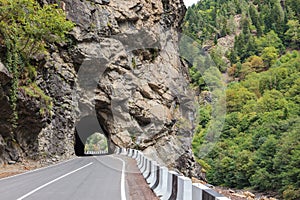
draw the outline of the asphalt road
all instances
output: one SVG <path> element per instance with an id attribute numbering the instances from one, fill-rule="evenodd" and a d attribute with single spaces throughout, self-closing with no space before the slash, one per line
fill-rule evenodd
<path id="1" fill-rule="evenodd" d="M 105 200 L 125 200 L 127 195 L 124 178 L 125 174 L 125 164 L 123 160 L 114 155 L 108 155 L 104 156 L 99 156 L 81 157 L 56 165 L 8 178 L 0 179 L 0 200 L 19 200 L 23 199 L 34 200 Z"/>

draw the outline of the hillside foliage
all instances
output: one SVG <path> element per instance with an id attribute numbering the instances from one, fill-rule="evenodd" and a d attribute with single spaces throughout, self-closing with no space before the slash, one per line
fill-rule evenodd
<path id="1" fill-rule="evenodd" d="M 66 19 L 66 16 L 63 10 L 58 8 L 57 4 L 51 4 L 42 6 L 35 0 L 0 0 L 0 45 L 5 47 L 5 56 L 1 55 L 2 59 L 9 71 L 13 76 L 10 98 L 11 106 L 14 112 L 12 119 L 12 123 L 16 126 L 17 125 L 18 115 L 16 108 L 17 92 L 22 87 L 27 94 L 27 95 L 38 98 L 45 103 L 47 108 L 51 108 L 51 99 L 34 83 L 37 75 L 36 68 L 32 61 L 37 55 L 46 55 L 48 46 L 50 44 L 64 42 L 66 39 L 66 34 L 73 28 L 74 24 Z M 41 114 L 46 112 L 41 109 Z"/>
<path id="2" fill-rule="evenodd" d="M 210 43 L 217 45 L 218 39 L 230 35 L 235 35 L 233 48 L 229 49 L 225 54 L 230 63 L 228 64 L 219 56 L 217 47 L 210 49 L 211 56 L 215 64 L 223 74 L 229 77 L 226 92 L 226 105 L 227 111 L 221 136 L 212 151 L 206 157 L 201 157 L 200 147 L 206 142 L 205 137 L 211 123 L 211 115 L 212 105 L 200 100 L 199 117 L 199 122 L 193 141 L 193 152 L 207 171 L 207 179 L 213 184 L 239 188 L 251 188 L 262 191 L 276 191 L 285 199 L 300 199 L 300 87 L 300 28 L 299 24 L 300 18 L 300 0 L 288 0 L 284 1 L 276 0 L 227 0 L 203 0 L 188 9 L 183 28 L 185 34 L 193 38 L 198 44 L 203 45 Z M 197 57 L 198 50 L 191 45 L 185 47 L 184 57 L 191 61 L 190 73 L 194 86 L 199 88 L 202 93 L 208 89 L 198 64 L 202 60 Z M 201 65 L 206 67 L 211 64 L 202 61 Z"/>

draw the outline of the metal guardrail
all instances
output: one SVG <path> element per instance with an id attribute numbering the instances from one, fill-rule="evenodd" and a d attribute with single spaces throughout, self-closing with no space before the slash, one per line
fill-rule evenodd
<path id="1" fill-rule="evenodd" d="M 85 154 L 88 155 L 94 155 L 92 154 L 96 155 L 99 154 L 97 155 L 104 154 L 108 154 L 108 151 L 86 151 Z"/>
<path id="2" fill-rule="evenodd" d="M 141 173 L 145 179 L 149 186 L 161 200 L 231 200 L 218 193 L 212 189 L 202 184 L 198 183 L 192 183 L 191 179 L 187 177 L 179 175 L 179 174 L 173 171 L 169 171 L 166 167 L 161 167 L 154 161 L 144 156 L 142 152 L 134 149 L 128 149 L 116 147 L 115 154 L 125 155 L 133 158 L 137 161 L 137 165 Z"/>

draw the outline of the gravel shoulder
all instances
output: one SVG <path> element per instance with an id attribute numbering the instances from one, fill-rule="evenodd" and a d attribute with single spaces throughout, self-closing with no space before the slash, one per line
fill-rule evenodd
<path id="1" fill-rule="evenodd" d="M 27 160 L 23 160 L 22 162 L 18 162 L 11 164 L 5 164 L 0 166 L 0 179 L 3 178 L 19 174 L 23 173 L 39 168 L 43 167 L 41 164 L 35 161 Z"/>

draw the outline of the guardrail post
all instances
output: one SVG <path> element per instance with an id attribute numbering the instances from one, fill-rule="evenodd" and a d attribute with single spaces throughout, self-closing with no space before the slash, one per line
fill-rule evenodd
<path id="1" fill-rule="evenodd" d="M 118 154 L 120 154 L 120 148 L 118 147 L 115 148 L 115 153 Z"/>
<path id="2" fill-rule="evenodd" d="M 202 184 L 198 183 L 194 183 L 192 187 L 192 200 L 230 200 L 229 198 L 225 197 L 222 195 L 218 193 L 212 189 Z"/>
<path id="3" fill-rule="evenodd" d="M 136 149 L 135 151 L 133 148 L 131 157 L 134 159 L 135 159 L 136 155 Z"/>
<path id="4" fill-rule="evenodd" d="M 149 170 L 150 160 L 145 157 L 144 160 L 144 166 L 141 171 L 141 172 L 145 178 L 147 176 L 149 171 L 147 170 Z"/>
<path id="5" fill-rule="evenodd" d="M 132 149 L 128 149 L 128 157 L 131 157 L 132 156 L 132 152 L 133 150 Z"/>
<path id="6" fill-rule="evenodd" d="M 172 179 L 172 190 L 171 195 L 169 199 L 170 200 L 178 200 L 176 199 L 180 200 L 178 198 L 178 174 L 173 174 Z"/>
<path id="7" fill-rule="evenodd" d="M 142 174 L 145 170 L 147 166 L 147 158 L 145 157 L 143 157 L 142 164 L 140 170 Z"/>
<path id="8" fill-rule="evenodd" d="M 139 152 L 138 150 L 134 150 L 134 156 L 132 158 L 136 160 L 136 162 L 138 162 Z"/>
<path id="9" fill-rule="evenodd" d="M 147 158 L 144 156 L 141 157 L 141 162 L 140 171 L 143 172 L 144 170 L 144 168 L 146 164 Z"/>
<path id="10" fill-rule="evenodd" d="M 157 173 L 157 163 L 153 161 L 151 163 L 151 168 L 150 175 L 146 180 L 146 181 L 149 185 L 150 188 L 153 186 L 156 181 Z"/>
<path id="11" fill-rule="evenodd" d="M 145 180 L 146 180 L 151 176 L 152 164 L 153 161 L 149 159 L 148 158 L 147 168 L 145 172 L 146 173 L 143 173 Z"/>
<path id="12" fill-rule="evenodd" d="M 162 196 L 167 192 L 168 178 L 168 168 L 164 167 L 160 167 L 159 179 L 159 183 L 157 188 L 154 189 L 154 191 L 158 197 Z"/>
<path id="13" fill-rule="evenodd" d="M 133 158 L 133 159 L 137 160 L 137 159 L 139 155 L 139 151 L 137 150 L 135 150 L 135 154 Z"/>
<path id="14" fill-rule="evenodd" d="M 143 157 L 142 153 L 139 152 L 138 160 L 137 161 L 138 167 L 141 171 L 141 168 L 143 164 L 144 160 L 144 155 Z"/>
<path id="15" fill-rule="evenodd" d="M 171 199 L 173 192 L 176 192 L 173 189 L 175 184 L 173 184 L 173 178 L 175 183 L 175 181 L 177 182 L 177 176 L 176 178 L 177 173 L 173 171 L 169 171 L 168 173 L 168 177 L 167 188 L 164 194 L 162 195 L 161 200 L 171 200 Z M 177 189 L 177 184 L 176 185 L 176 191 Z"/>
<path id="16" fill-rule="evenodd" d="M 130 157 L 133 157 L 134 153 L 134 150 L 132 148 L 131 151 Z"/>
<path id="17" fill-rule="evenodd" d="M 150 187 L 154 192 L 154 188 L 155 190 L 159 185 L 160 180 L 161 182 L 160 175 L 160 169 L 159 165 L 156 165 L 155 168 L 156 168 L 155 171 L 155 179 L 153 183 L 153 184 L 150 185 Z"/>
<path id="18" fill-rule="evenodd" d="M 201 184 L 197 183 L 194 183 L 192 186 L 192 200 L 202 200 L 202 190 L 199 185 Z"/>
<path id="19" fill-rule="evenodd" d="M 192 200 L 192 183 L 191 179 L 188 178 L 184 176 L 179 176 L 178 179 L 178 188 L 177 199 L 182 200 Z"/>
<path id="20" fill-rule="evenodd" d="M 126 153 L 126 152 L 125 148 L 121 148 L 121 155 L 125 155 Z"/>

